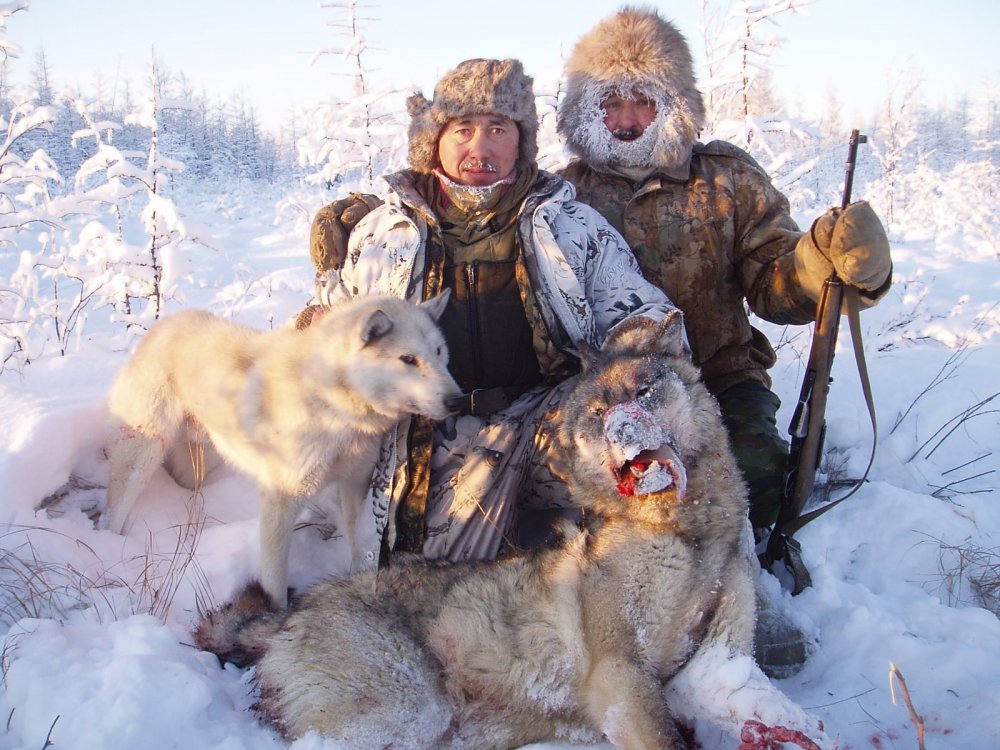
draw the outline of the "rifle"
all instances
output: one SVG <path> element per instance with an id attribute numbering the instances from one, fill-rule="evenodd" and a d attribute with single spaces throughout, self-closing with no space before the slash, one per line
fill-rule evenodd
<path id="1" fill-rule="evenodd" d="M 792 594 L 796 595 L 811 584 L 811 577 L 802 560 L 800 543 L 792 536 L 804 524 L 829 510 L 857 491 L 867 476 L 869 470 L 847 494 L 807 514 L 801 513 L 813 493 L 816 472 L 819 468 L 826 431 L 825 414 L 841 311 L 846 304 L 857 360 L 874 430 L 875 416 L 863 355 L 858 319 L 857 289 L 846 286 L 834 271 L 824 284 L 818 307 L 815 327 L 807 368 L 789 427 L 791 439 L 789 456 L 784 479 L 783 495 L 778 517 L 763 553 L 759 556 L 762 567 L 772 572 L 775 561 L 782 561 L 792 577 Z M 867 137 L 853 129 L 850 139 L 841 209 L 850 205 L 858 144 L 867 142 Z M 870 470 L 874 456 L 874 443 L 868 466 Z"/>

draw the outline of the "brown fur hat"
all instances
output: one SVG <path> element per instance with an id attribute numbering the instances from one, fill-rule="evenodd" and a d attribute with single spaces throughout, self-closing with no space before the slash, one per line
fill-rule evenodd
<path id="1" fill-rule="evenodd" d="M 625 6 L 616 14 L 601 21 L 579 40 L 566 64 L 566 95 L 559 108 L 558 131 L 566 140 L 571 150 L 593 164 L 599 165 L 608 161 L 606 154 L 593 153 L 595 145 L 585 131 L 599 114 L 603 118 L 599 105 L 609 93 L 626 93 L 637 89 L 670 111 L 657 121 L 661 132 L 651 154 L 650 166 L 670 166 L 684 161 L 704 124 L 705 112 L 701 94 L 696 86 L 692 57 L 686 41 L 679 31 L 653 9 Z"/>
<path id="2" fill-rule="evenodd" d="M 429 102 L 420 92 L 407 99 L 407 108 L 410 115 L 408 158 L 412 169 L 428 173 L 439 165 L 437 147 L 440 131 L 448 121 L 457 117 L 482 114 L 498 114 L 513 120 L 519 128 L 519 154 L 523 160 L 534 162 L 537 156 L 537 136 L 538 122 L 531 78 L 524 73 L 521 62 L 517 60 L 472 59 L 463 62 L 443 76 L 435 87 L 434 100 Z"/>

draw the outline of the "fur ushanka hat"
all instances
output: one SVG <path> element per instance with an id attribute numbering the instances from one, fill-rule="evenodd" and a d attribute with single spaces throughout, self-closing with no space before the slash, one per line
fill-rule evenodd
<path id="1" fill-rule="evenodd" d="M 658 130 L 645 162 L 653 167 L 668 167 L 684 163 L 704 124 L 705 112 L 701 94 L 696 86 L 692 57 L 685 39 L 677 29 L 652 9 L 625 6 L 620 11 L 598 23 L 577 42 L 565 67 L 567 83 L 565 97 L 559 108 L 557 128 L 573 152 L 595 167 L 605 166 L 614 161 L 613 146 L 609 146 L 602 131 L 604 114 L 599 105 L 611 94 L 628 95 L 633 91 L 639 91 L 656 102 L 658 115 L 652 126 Z"/>
<path id="2" fill-rule="evenodd" d="M 463 62 L 443 76 L 435 87 L 434 100 L 429 102 L 420 92 L 407 99 L 407 108 L 410 116 L 408 157 L 412 169 L 423 172 L 430 172 L 438 166 L 437 144 L 441 130 L 448 121 L 457 117 L 485 114 L 498 114 L 513 120 L 519 128 L 519 154 L 523 160 L 534 162 L 537 156 L 537 115 L 531 77 L 525 74 L 519 60 L 472 59 Z"/>

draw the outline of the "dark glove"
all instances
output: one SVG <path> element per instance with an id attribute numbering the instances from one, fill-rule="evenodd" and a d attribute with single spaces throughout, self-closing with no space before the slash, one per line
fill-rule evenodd
<path id="1" fill-rule="evenodd" d="M 869 293 L 882 290 L 889 278 L 892 268 L 888 238 L 880 220 L 867 202 L 861 201 L 849 205 L 846 209 L 835 208 L 828 211 L 815 221 L 809 233 L 803 236 L 796 247 L 795 262 L 801 283 L 810 296 L 817 300 L 823 283 L 834 270 L 843 282 Z"/>
<path id="2" fill-rule="evenodd" d="M 348 197 L 331 202 L 318 211 L 312 223 L 310 235 L 310 255 L 313 263 L 319 273 L 324 273 L 329 270 L 342 268 L 347 254 L 349 237 L 352 230 L 369 212 L 380 205 L 382 201 L 374 195 L 355 193 L 351 193 Z"/>

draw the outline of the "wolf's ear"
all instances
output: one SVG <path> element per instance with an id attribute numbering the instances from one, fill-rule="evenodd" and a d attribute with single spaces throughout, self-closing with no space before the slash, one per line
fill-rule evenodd
<path id="1" fill-rule="evenodd" d="M 577 344 L 577 349 L 582 371 L 587 372 L 596 365 L 600 355 L 600 350 L 583 341 Z"/>
<path id="2" fill-rule="evenodd" d="M 450 289 L 446 289 L 445 291 L 428 300 L 419 303 L 418 306 L 429 314 L 433 320 L 438 321 L 441 317 L 445 310 L 451 291 Z"/>
<path id="3" fill-rule="evenodd" d="M 684 327 L 683 314 L 678 310 L 673 310 L 657 324 L 657 339 L 654 345 L 657 350 L 668 356 L 678 358 L 690 358 L 691 352 Z"/>
<path id="4" fill-rule="evenodd" d="M 362 324 L 360 337 L 365 347 L 380 338 L 388 334 L 393 328 L 393 322 L 386 312 L 380 309 L 377 309 L 369 314 Z"/>
<path id="5" fill-rule="evenodd" d="M 621 353 L 643 352 L 661 354 L 674 357 L 689 356 L 689 350 L 683 326 L 683 316 L 679 310 L 675 310 L 659 321 L 640 316 L 629 318 L 616 325 L 609 333 L 602 347 L 602 352 Z"/>

